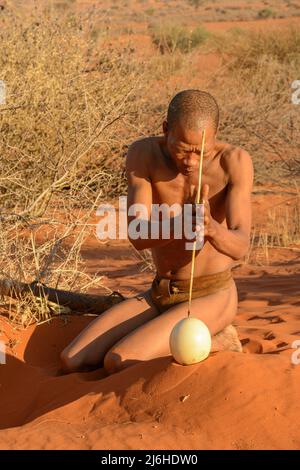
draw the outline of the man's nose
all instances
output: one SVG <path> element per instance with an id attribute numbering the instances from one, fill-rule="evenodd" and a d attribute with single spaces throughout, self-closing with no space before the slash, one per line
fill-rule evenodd
<path id="1" fill-rule="evenodd" d="M 198 159 L 196 155 L 192 153 L 189 154 L 189 155 L 185 157 L 184 162 L 185 165 L 192 166 L 197 166 L 198 162 Z"/>

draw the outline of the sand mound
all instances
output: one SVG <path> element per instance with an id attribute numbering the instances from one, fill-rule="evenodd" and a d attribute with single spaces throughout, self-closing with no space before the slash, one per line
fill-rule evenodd
<path id="1" fill-rule="evenodd" d="M 219 449 L 298 449 L 300 445 L 300 412 L 299 391 L 300 365 L 292 365 L 293 342 L 300 339 L 299 264 L 297 259 L 252 272 L 247 266 L 240 268 L 237 283 L 239 295 L 239 308 L 235 323 L 244 352 L 214 352 L 202 363 L 186 367 L 175 364 L 169 356 L 135 365 L 110 377 L 101 369 L 88 373 L 59 375 L 59 353 L 93 318 L 76 316 L 63 319 L 57 318 L 48 323 L 25 330 L 14 329 L 4 318 L 0 316 L 0 339 L 7 344 L 7 365 L 0 365 L 0 449 Z M 126 281 L 127 288 L 143 290 L 137 285 L 136 274 L 130 277 L 130 271 Z M 123 271 L 109 281 L 113 284 L 125 282 Z M 151 281 L 151 276 L 146 274 L 138 278 L 143 287 Z"/>
<path id="2" fill-rule="evenodd" d="M 50 324 L 31 328 L 22 332 L 13 331 L 4 323 L 6 335 L 15 336 L 22 340 L 8 356 L 6 365 L 0 368 L 1 381 L 0 394 L 1 405 L 0 418 L 0 449 L 54 449 L 111 449 L 122 448 L 143 449 L 152 448 L 163 449 L 190 448 L 215 449 L 300 448 L 300 434 L 298 426 L 300 416 L 299 389 L 299 367 L 290 363 L 291 349 L 286 347 L 261 354 L 247 354 L 250 343 L 255 345 L 260 339 L 251 339 L 245 344 L 243 353 L 231 352 L 214 352 L 202 363 L 186 367 L 175 364 L 169 356 L 138 364 L 108 378 L 102 368 L 93 372 L 58 376 L 58 356 L 60 351 L 89 319 L 76 317 L 66 326 L 59 318 Z"/>

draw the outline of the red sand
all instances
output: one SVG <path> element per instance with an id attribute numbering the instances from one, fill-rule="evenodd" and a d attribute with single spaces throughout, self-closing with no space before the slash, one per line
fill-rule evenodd
<path id="1" fill-rule="evenodd" d="M 102 369 L 97 372 L 57 377 L 50 361 L 37 365 L 9 356 L 7 365 L 1 367 L 1 417 L 0 448 L 5 449 L 61 449 L 65 448 L 78 449 L 143 449 L 151 448 L 256 449 L 260 448 L 291 449 L 299 448 L 300 443 L 299 422 L 300 410 L 299 397 L 299 368 L 290 364 L 290 350 L 287 354 L 270 354 L 216 353 L 203 363 L 187 367 L 176 365 L 167 357 L 136 365 L 111 377 L 103 378 Z M 253 345 L 262 333 L 257 322 L 254 328 Z M 276 338 L 272 343 L 279 342 L 275 329 L 268 326 L 268 333 L 274 330 Z M 179 398 L 188 395 L 188 399 L 183 402 Z M 41 334 L 35 347 L 40 346 Z M 247 337 L 252 338 L 251 330 Z"/>
<path id="2" fill-rule="evenodd" d="M 241 266 L 234 271 L 239 291 L 240 304 L 236 324 L 243 347 L 243 353 L 223 352 L 215 353 L 202 363 L 187 367 L 176 365 L 169 356 L 138 364 L 110 377 L 101 369 L 94 372 L 57 376 L 59 352 L 93 318 L 77 316 L 53 320 L 49 323 L 19 331 L 8 324 L 4 317 L 0 317 L 0 338 L 8 344 L 7 365 L 0 365 L 0 449 L 7 449 L 190 449 L 295 449 L 300 447 L 299 421 L 300 417 L 299 386 L 300 366 L 291 364 L 292 342 L 300 338 L 300 319 L 299 280 L 300 270 L 299 253 L 287 250 L 280 257 L 281 249 L 273 252 L 273 264 L 267 268 Z M 124 294 L 143 290 L 151 281 L 151 274 L 143 273 L 136 275 L 138 268 L 127 243 L 106 247 L 95 247 L 95 241 L 91 241 L 84 252 L 91 270 L 107 268 L 107 285 L 119 287 Z M 183 403 L 180 398 L 188 395 Z"/>

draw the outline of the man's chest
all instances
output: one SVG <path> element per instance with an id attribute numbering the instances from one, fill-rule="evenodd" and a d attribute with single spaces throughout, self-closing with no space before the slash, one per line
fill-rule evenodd
<path id="1" fill-rule="evenodd" d="M 166 204 L 170 206 L 177 203 L 183 206 L 184 203 L 189 203 L 195 200 L 194 198 L 197 190 L 197 177 L 194 181 L 185 178 L 180 175 L 176 177 L 170 172 L 165 172 L 152 179 L 152 204 Z M 210 172 L 202 175 L 202 187 L 205 183 L 209 185 L 209 199 L 212 216 L 217 219 L 221 218 L 222 220 L 225 211 L 227 188 L 228 181 L 224 173 L 221 168 L 220 171 Z"/>

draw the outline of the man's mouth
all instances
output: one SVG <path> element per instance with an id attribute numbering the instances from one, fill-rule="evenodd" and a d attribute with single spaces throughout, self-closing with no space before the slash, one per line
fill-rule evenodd
<path id="1" fill-rule="evenodd" d="M 187 167 L 183 169 L 184 173 L 192 173 L 196 171 L 196 168 L 192 167 Z"/>

